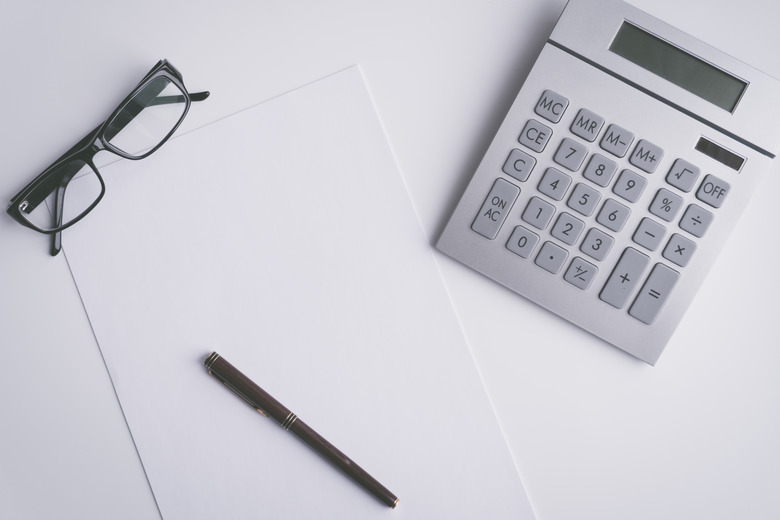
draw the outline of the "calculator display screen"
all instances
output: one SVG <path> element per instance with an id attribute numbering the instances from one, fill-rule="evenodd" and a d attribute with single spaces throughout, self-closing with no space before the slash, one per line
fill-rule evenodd
<path id="1" fill-rule="evenodd" d="M 624 22 L 610 46 L 609 50 L 645 69 L 665 79 L 699 97 L 732 113 L 747 85 L 747 83 L 692 55 L 672 44 L 647 32 L 628 22 Z"/>

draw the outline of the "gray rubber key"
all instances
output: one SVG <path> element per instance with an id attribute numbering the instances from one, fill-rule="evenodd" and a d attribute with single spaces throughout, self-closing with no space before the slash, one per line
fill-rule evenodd
<path id="1" fill-rule="evenodd" d="M 630 247 L 626 248 L 599 295 L 600 299 L 616 308 L 622 308 L 626 303 L 633 290 L 640 280 L 645 269 L 649 262 L 649 257 Z"/>
<path id="2" fill-rule="evenodd" d="M 497 235 L 511 208 L 520 192 L 520 188 L 499 177 L 495 182 L 490 192 L 484 202 L 472 225 L 473 230 L 489 239 L 494 239 Z"/>
<path id="3" fill-rule="evenodd" d="M 679 277 L 679 273 L 662 264 L 656 264 L 631 307 L 629 311 L 630 315 L 648 325 L 652 323 L 667 299 Z"/>

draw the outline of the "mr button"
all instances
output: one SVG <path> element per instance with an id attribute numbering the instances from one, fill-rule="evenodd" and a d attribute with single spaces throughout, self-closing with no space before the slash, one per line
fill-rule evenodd
<path id="1" fill-rule="evenodd" d="M 730 188 L 730 185 L 726 182 L 712 175 L 707 175 L 704 179 L 695 196 L 700 200 L 713 207 L 720 208 L 727 195 Z"/>

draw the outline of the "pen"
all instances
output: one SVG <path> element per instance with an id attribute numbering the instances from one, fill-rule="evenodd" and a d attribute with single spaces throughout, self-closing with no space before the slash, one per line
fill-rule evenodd
<path id="1" fill-rule="evenodd" d="M 203 362 L 210 374 L 220 381 L 253 408 L 266 417 L 270 416 L 286 430 L 291 431 L 326 459 L 382 502 L 394 509 L 399 499 L 364 470 L 307 425 L 294 414 L 218 354 L 213 351 Z"/>

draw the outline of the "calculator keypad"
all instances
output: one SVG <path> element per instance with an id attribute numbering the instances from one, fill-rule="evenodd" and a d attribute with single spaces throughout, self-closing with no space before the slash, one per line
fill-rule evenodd
<path id="1" fill-rule="evenodd" d="M 647 175 L 655 175 L 664 154 L 663 148 L 652 141 L 605 119 L 587 108 L 581 106 L 568 129 L 556 127 L 569 107 L 569 100 L 559 93 L 545 89 L 534 108 L 534 114 L 546 121 L 529 118 L 517 138 L 523 149 L 511 149 L 503 167 L 503 172 L 521 183 L 531 180 L 528 203 L 519 212 L 523 225 L 515 225 L 505 248 L 524 261 L 531 261 L 542 270 L 560 277 L 579 290 L 590 290 L 601 268 L 610 274 L 595 289 L 600 300 L 646 324 L 651 324 L 666 302 L 681 274 L 695 254 L 698 239 L 703 237 L 731 188 L 728 183 L 708 173 L 702 180 L 699 167 L 681 158 L 675 159 L 669 171 L 663 173 L 666 187 L 657 188 L 651 199 L 642 197 L 648 183 Z M 495 238 L 520 192 L 521 188 L 499 176 L 478 211 L 471 229 L 488 238 Z M 537 156 L 553 141 L 552 161 L 541 173 L 531 174 L 541 159 Z M 613 251 L 616 235 L 629 234 L 632 245 Z M 687 204 L 682 195 L 695 189 L 695 198 L 703 204 Z M 626 227 L 635 212 L 643 218 Z M 656 251 L 660 252 L 661 262 L 650 261 Z M 571 132 L 554 141 L 555 132 Z M 639 200 L 650 200 L 649 204 L 637 205 Z"/>

